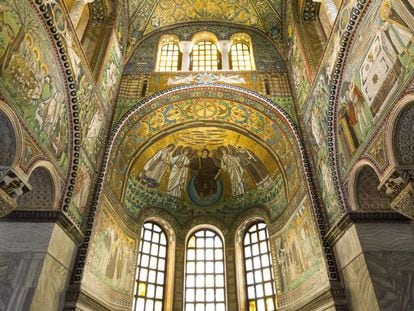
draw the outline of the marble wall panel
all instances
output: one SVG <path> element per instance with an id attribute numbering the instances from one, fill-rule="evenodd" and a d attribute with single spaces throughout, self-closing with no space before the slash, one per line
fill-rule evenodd
<path id="1" fill-rule="evenodd" d="M 355 226 L 355 225 L 350 227 L 334 246 L 334 249 L 336 256 L 338 267 L 339 269 L 343 269 L 347 265 L 356 257 L 361 254 L 362 250 Z"/>
<path id="2" fill-rule="evenodd" d="M 379 223 L 371 223 L 369 224 L 358 224 L 356 227 L 362 248 L 364 252 L 387 251 L 401 251 L 414 253 L 414 225 L 410 224 L 388 223 L 389 224 Z"/>
<path id="3" fill-rule="evenodd" d="M 39 275 L 40 275 L 44 258 L 44 254 L 40 253 L 24 252 L 20 253 L 14 252 L 2 252 L 0 255 L 0 310 L 10 311 L 21 310 L 28 310 L 32 299 Z"/>
<path id="4" fill-rule="evenodd" d="M 48 247 L 54 224 L 52 223 L 8 223 L 2 222 L 0 225 L 0 253 L 9 252 L 39 252 L 46 251 Z M 32 242 L 36 240 L 36 244 Z"/>
<path id="5" fill-rule="evenodd" d="M 60 226 L 55 226 L 50 244 L 49 243 L 48 253 L 54 258 L 63 266 L 67 269 L 71 269 L 74 261 L 77 248 L 76 243 L 70 239 Z"/>
<path id="6" fill-rule="evenodd" d="M 59 310 L 62 303 L 66 285 L 70 274 L 70 270 L 76 250 L 76 245 L 56 223 L 12 223 L 0 222 L 0 310 L 8 310 L 12 311 L 19 310 Z"/>
<path id="7" fill-rule="evenodd" d="M 364 255 L 365 257 L 372 281 L 379 306 L 381 310 L 412 310 L 414 303 L 414 251 L 410 253 L 406 252 L 390 252 L 384 251 L 382 252 L 370 252 Z"/>
<path id="8" fill-rule="evenodd" d="M 50 311 L 59 310 L 63 307 L 65 291 L 70 273 L 70 271 L 54 258 L 47 254 L 44 260 L 40 277 L 38 281 L 32 301 L 29 310 L 34 311 L 40 310 L 45 311 Z"/>
<path id="9" fill-rule="evenodd" d="M 342 277 L 343 282 L 345 287 L 345 291 L 348 301 L 348 306 L 350 310 L 356 310 L 373 311 L 380 310 L 376 299 L 374 290 L 365 261 L 363 255 L 360 255 L 349 264 L 341 271 Z"/>

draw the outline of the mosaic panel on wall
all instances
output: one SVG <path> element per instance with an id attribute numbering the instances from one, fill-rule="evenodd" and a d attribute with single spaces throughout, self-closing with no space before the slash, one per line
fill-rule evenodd
<path id="1" fill-rule="evenodd" d="M 326 210 L 329 224 L 331 225 L 342 215 L 343 211 L 338 202 L 332 177 L 329 162 L 328 143 L 327 134 L 328 130 L 327 126 L 328 122 L 327 113 L 329 101 L 329 91 L 331 83 L 331 77 L 336 58 L 339 51 L 339 45 L 341 37 L 345 29 L 352 9 L 357 0 L 353 0 L 343 6 L 341 15 L 334 27 L 331 38 L 320 66 L 319 72 L 314 81 L 312 90 L 308 98 L 309 98 L 303 109 L 304 113 L 303 122 L 309 138 L 309 142 L 311 149 L 317 175 L 317 179 L 321 187 L 322 197 Z"/>
<path id="2" fill-rule="evenodd" d="M 280 308 L 289 306 L 295 299 L 290 298 L 300 295 L 308 295 L 308 297 L 317 294 L 317 291 L 322 291 L 329 286 L 326 268 L 323 259 L 321 246 L 311 209 L 312 209 L 309 199 L 305 198 L 294 213 L 285 226 L 275 237 L 271 239 L 275 246 L 276 251 L 277 263 L 275 271 L 277 272 L 277 301 Z"/>
<path id="3" fill-rule="evenodd" d="M 45 7 L 56 27 L 56 34 L 62 39 L 63 47 L 65 48 L 70 65 L 70 71 L 73 76 L 76 87 L 76 97 L 79 109 L 80 129 L 81 139 L 80 160 L 77 179 L 71 194 L 72 199 L 69 205 L 69 212 L 73 219 L 77 224 L 81 224 L 86 213 L 87 200 L 91 189 L 91 183 L 94 178 L 94 173 L 99 162 L 99 157 L 102 147 L 104 129 L 108 123 L 111 117 L 112 106 L 114 99 L 114 88 L 119 75 L 121 63 L 121 50 L 123 46 L 120 42 L 124 41 L 123 34 L 122 23 L 116 27 L 106 47 L 109 52 L 106 56 L 105 61 L 106 66 L 103 68 L 100 82 L 105 88 L 101 89 L 97 88 L 92 73 L 89 68 L 76 33 L 72 31 L 70 20 L 61 1 L 55 2 L 46 2 Z M 90 186 L 85 187 L 85 184 Z"/>
<path id="4" fill-rule="evenodd" d="M 135 265 L 137 244 L 135 238 L 129 236 L 119 224 L 119 220 L 115 219 L 113 215 L 108 210 L 108 201 L 104 199 L 97 218 L 94 231 L 91 238 L 93 242 L 89 251 L 88 259 L 85 269 L 85 275 L 84 279 L 87 280 L 83 285 L 86 291 L 99 297 L 102 297 L 102 293 L 106 293 L 105 297 L 111 297 L 110 303 L 130 308 L 135 270 Z"/>
<path id="5" fill-rule="evenodd" d="M 62 174 L 68 168 L 68 133 L 66 101 L 66 90 L 53 51 L 49 48 L 52 44 L 36 14 L 26 1 L 1 1 L 2 13 L 0 39 L 0 84 L 5 101 L 12 105 L 25 124 L 31 131 L 38 141 L 42 145 L 50 157 L 54 159 Z"/>
<path id="6" fill-rule="evenodd" d="M 356 34 L 355 42 L 351 48 L 349 60 L 346 66 L 347 70 L 344 75 L 338 108 L 338 133 L 340 164 L 343 173 L 349 169 L 362 146 L 366 142 L 378 123 L 389 109 L 396 101 L 399 94 L 403 89 L 406 82 L 414 76 L 414 24 L 413 5 L 403 1 L 394 1 L 384 0 L 371 5 L 360 27 L 369 30 Z M 368 44 L 357 44 L 360 42 L 367 42 Z"/>

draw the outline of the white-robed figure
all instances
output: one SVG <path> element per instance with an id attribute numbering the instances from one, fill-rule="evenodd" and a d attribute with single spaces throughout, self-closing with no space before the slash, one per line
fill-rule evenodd
<path id="1" fill-rule="evenodd" d="M 170 163 L 170 153 L 174 150 L 175 146 L 174 144 L 169 144 L 167 147 L 160 150 L 147 162 L 139 175 L 138 179 L 142 184 L 151 188 L 157 188 L 160 184 L 161 180 L 165 173 L 167 168 Z"/>
<path id="2" fill-rule="evenodd" d="M 229 174 L 232 189 L 232 193 L 234 196 L 243 194 L 245 191 L 245 186 L 243 180 L 243 169 L 239 161 L 239 158 L 233 155 L 228 152 L 228 148 L 221 146 L 218 150 L 221 154 L 221 164 L 220 162 L 221 169 Z"/>
<path id="3" fill-rule="evenodd" d="M 167 189 L 167 193 L 172 196 L 181 197 L 182 193 L 185 192 L 185 188 L 189 170 L 190 159 L 189 156 L 191 152 L 191 147 L 184 147 L 177 155 L 173 155 L 170 162 L 171 166 L 171 170 Z"/>

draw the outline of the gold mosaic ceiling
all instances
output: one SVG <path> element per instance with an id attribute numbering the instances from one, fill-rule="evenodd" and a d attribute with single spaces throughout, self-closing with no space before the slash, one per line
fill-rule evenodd
<path id="1" fill-rule="evenodd" d="M 271 1 L 263 0 L 254 1 L 252 0 L 155 0 L 132 0 L 129 5 L 130 19 L 130 33 L 134 36 L 141 36 L 163 27 L 186 22 L 207 21 L 224 22 L 253 27 L 266 32 L 271 30 L 272 28 L 280 26 L 280 1 L 276 0 Z"/>

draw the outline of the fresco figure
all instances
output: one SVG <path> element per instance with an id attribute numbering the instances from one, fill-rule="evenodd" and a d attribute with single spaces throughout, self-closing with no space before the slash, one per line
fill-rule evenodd
<path id="1" fill-rule="evenodd" d="M 170 156 L 171 152 L 175 149 L 175 144 L 170 144 L 165 148 L 160 150 L 147 162 L 139 175 L 138 179 L 140 183 L 151 188 L 157 188 L 160 184 L 161 180 L 165 173 L 167 168 L 170 163 Z"/>
<path id="2" fill-rule="evenodd" d="M 167 190 L 168 194 L 176 197 L 180 197 L 185 190 L 186 189 L 186 185 L 189 169 L 190 160 L 189 156 L 192 150 L 188 147 L 185 147 L 179 150 L 179 154 L 172 156 L 170 162 L 171 166 L 171 170 Z"/>
<path id="3" fill-rule="evenodd" d="M 217 190 L 217 186 L 216 181 L 222 171 L 221 169 L 209 155 L 209 149 L 203 149 L 201 156 L 197 159 L 198 161 L 192 163 L 192 169 L 197 170 L 197 174 L 194 180 L 194 185 L 196 190 L 200 197 L 204 197 L 211 196 L 215 194 Z"/>
<path id="4" fill-rule="evenodd" d="M 239 162 L 239 158 L 234 155 L 229 153 L 229 148 L 222 146 L 218 150 L 221 154 L 221 169 L 229 174 L 231 184 L 232 192 L 234 196 L 243 194 L 246 191 L 243 179 L 243 169 Z"/>

